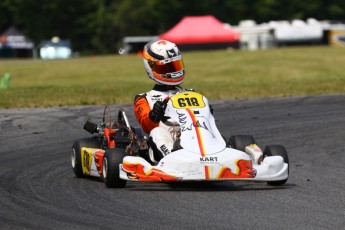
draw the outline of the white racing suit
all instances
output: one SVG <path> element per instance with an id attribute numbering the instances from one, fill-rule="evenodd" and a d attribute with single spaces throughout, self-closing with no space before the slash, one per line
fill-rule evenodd
<path id="1" fill-rule="evenodd" d="M 149 118 L 149 113 L 152 109 L 155 102 L 158 101 L 163 101 L 165 98 L 170 97 L 177 92 L 182 90 L 180 87 L 174 86 L 160 85 L 156 84 L 153 89 L 146 93 L 140 94 L 135 97 L 134 106 L 134 110 L 136 118 L 140 124 L 144 131 L 150 135 L 149 140 L 150 146 L 149 150 L 149 154 L 150 160 L 154 163 L 158 163 L 158 161 L 166 155 L 170 153 L 174 147 L 174 144 L 176 140 L 176 133 L 178 133 L 180 128 L 176 123 L 171 125 L 165 125 L 162 121 L 155 123 Z"/>

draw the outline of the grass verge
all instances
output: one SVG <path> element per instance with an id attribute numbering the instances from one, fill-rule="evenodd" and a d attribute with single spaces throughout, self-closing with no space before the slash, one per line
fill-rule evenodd
<path id="1" fill-rule="evenodd" d="M 345 62 L 345 49 L 322 46 L 315 47 L 295 47 L 256 51 L 227 51 L 223 50 L 213 51 L 183 52 L 186 71 L 186 79 L 182 86 L 188 88 L 193 88 L 207 96 L 210 100 L 221 99 L 261 97 L 299 95 L 307 95 L 341 93 L 345 93 L 345 74 L 343 66 Z M 0 76 L 5 72 L 9 72 L 11 76 L 10 87 L 6 89 L 0 89 L 0 108 L 41 107 L 72 105 L 109 104 L 131 104 L 135 95 L 139 93 L 149 91 L 154 83 L 146 75 L 141 58 L 134 55 L 113 55 L 111 56 L 101 56 L 87 57 L 65 60 L 0 60 Z"/>

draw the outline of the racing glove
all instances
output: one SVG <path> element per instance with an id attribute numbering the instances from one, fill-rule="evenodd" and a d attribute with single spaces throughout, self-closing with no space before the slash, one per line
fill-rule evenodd
<path id="1" fill-rule="evenodd" d="M 149 118 L 152 122 L 157 123 L 163 119 L 165 112 L 165 111 L 167 104 L 165 101 L 157 101 L 153 106 L 152 110 L 149 113 Z"/>

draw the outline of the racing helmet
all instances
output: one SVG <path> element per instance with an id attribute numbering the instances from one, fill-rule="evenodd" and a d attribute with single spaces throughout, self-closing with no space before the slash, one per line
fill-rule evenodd
<path id="1" fill-rule="evenodd" d="M 147 73 L 150 78 L 158 83 L 166 85 L 178 85 L 182 83 L 184 79 L 185 75 L 184 65 L 181 54 L 177 46 L 173 43 L 166 40 L 160 40 L 147 43 L 144 47 L 143 54 L 143 58 L 145 69 Z"/>

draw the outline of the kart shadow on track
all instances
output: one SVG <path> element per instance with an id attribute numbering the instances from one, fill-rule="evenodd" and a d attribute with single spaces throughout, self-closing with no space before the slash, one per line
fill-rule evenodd
<path id="1" fill-rule="evenodd" d="M 186 182 L 164 183 L 144 183 L 139 186 L 135 184 L 127 184 L 126 190 L 145 191 L 175 191 L 173 192 L 181 191 L 210 192 L 210 191 L 214 192 L 245 191 L 250 191 L 252 190 L 257 191 L 289 189 L 298 186 L 294 184 L 286 184 L 283 186 L 266 186 L 261 183 L 251 182 L 253 183 L 243 182 L 228 182 L 230 181 L 224 182 L 198 182 L 192 181 L 194 182 Z"/>
<path id="2" fill-rule="evenodd" d="M 241 181 L 235 182 L 231 181 L 206 181 L 202 182 L 192 181 L 183 181 L 185 182 L 163 183 L 150 183 L 150 182 L 138 184 L 134 182 L 132 183 L 128 183 L 125 189 L 127 190 L 148 192 L 161 191 L 167 191 L 179 192 L 183 191 L 198 192 L 211 192 L 249 191 L 281 190 L 293 188 L 298 185 L 287 183 L 283 186 L 268 186 L 263 184 L 259 182 L 245 182 Z M 90 181 L 95 182 L 103 183 L 102 178 L 92 177 L 85 178 Z"/>

